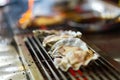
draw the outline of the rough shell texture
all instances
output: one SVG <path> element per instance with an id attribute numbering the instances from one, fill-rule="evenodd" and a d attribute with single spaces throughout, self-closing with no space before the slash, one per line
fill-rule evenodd
<path id="1" fill-rule="evenodd" d="M 97 53 L 96 55 L 93 51 L 89 50 L 85 42 L 84 43 L 81 39 L 77 38 L 65 38 L 67 39 L 63 39 L 59 41 L 54 44 L 49 52 L 50 55 L 54 58 L 54 62 L 57 67 L 58 68 L 63 69 L 61 70 L 66 71 L 71 67 L 75 70 L 77 70 L 83 65 L 87 65 L 91 60 L 95 59 L 95 56 L 97 59 Z"/>

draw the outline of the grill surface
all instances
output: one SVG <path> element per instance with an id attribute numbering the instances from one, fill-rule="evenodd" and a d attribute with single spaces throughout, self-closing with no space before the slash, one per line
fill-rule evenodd
<path id="1" fill-rule="evenodd" d="M 120 73 L 112 66 L 114 65 L 112 65 L 102 57 L 101 56 L 96 60 L 91 61 L 88 65 L 89 66 L 82 66 L 79 70 L 75 71 L 71 69 L 70 69 L 66 72 L 64 72 L 59 69 L 57 69 L 53 63 L 53 61 L 51 57 L 47 54 L 47 52 L 44 47 L 43 47 L 39 38 L 34 36 L 27 36 L 29 37 L 25 38 L 25 43 L 30 53 L 38 68 L 44 78 L 44 80 L 120 80 Z"/>

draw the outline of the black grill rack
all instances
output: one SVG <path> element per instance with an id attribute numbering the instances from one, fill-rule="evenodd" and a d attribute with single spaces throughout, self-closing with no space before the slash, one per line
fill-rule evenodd
<path id="1" fill-rule="evenodd" d="M 59 69 L 56 68 L 51 57 L 48 54 L 44 47 L 42 46 L 40 38 L 39 38 L 35 36 L 29 36 L 25 38 L 25 42 L 26 46 L 37 66 L 39 70 L 42 74 L 42 75 L 44 78 L 44 80 L 120 80 L 120 72 L 113 67 L 113 65 L 112 65 L 107 61 L 106 60 L 106 59 L 101 56 L 96 60 L 91 61 L 87 66 L 82 66 L 79 70 L 75 71 L 70 68 L 67 72 L 64 72 Z"/>

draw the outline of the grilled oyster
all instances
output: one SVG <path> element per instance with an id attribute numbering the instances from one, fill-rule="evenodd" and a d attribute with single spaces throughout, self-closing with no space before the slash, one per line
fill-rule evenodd
<path id="1" fill-rule="evenodd" d="M 34 30 L 33 33 L 35 36 L 39 37 L 42 42 L 43 46 L 45 47 L 47 51 L 50 50 L 50 49 L 54 43 L 64 38 L 77 37 L 79 37 L 80 38 L 82 34 L 81 32 L 77 32 L 69 30 L 70 31 L 66 31 L 58 30 L 60 31 L 54 30 Z"/>
<path id="2" fill-rule="evenodd" d="M 50 47 L 56 42 L 62 39 L 66 38 L 70 38 L 79 37 L 80 38 L 82 34 L 80 32 L 68 31 L 59 31 L 59 33 L 51 35 L 48 36 L 44 38 L 43 43 L 44 48 L 45 47 L 49 45 Z"/>
<path id="3" fill-rule="evenodd" d="M 53 45 L 51 49 L 48 53 L 54 58 L 54 62 L 57 67 L 57 68 L 61 68 L 63 71 L 67 71 L 71 66 L 74 70 L 78 70 L 82 65 L 87 65 L 92 59 L 96 59 L 98 56 L 98 55 L 94 53 L 94 52 L 89 49 L 88 48 L 86 44 L 87 43 L 84 43 L 81 39 L 77 38 L 67 38 L 60 40 Z"/>

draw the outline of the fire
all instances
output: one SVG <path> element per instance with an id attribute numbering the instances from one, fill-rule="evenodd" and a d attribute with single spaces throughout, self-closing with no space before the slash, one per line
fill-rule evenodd
<path id="1" fill-rule="evenodd" d="M 34 0 L 28 0 L 28 9 L 22 16 L 19 20 L 20 25 L 21 24 L 24 24 L 28 22 L 29 22 L 29 21 L 32 17 L 32 9 L 34 4 Z"/>

